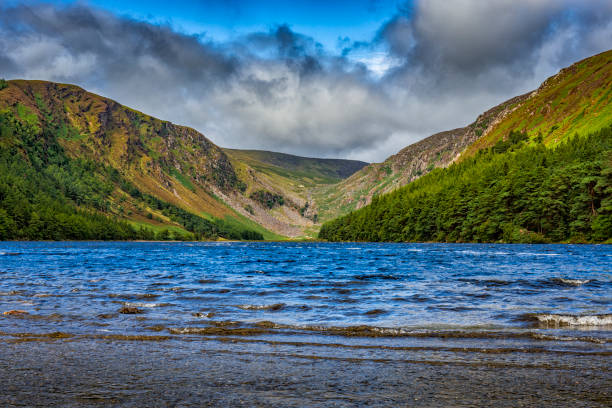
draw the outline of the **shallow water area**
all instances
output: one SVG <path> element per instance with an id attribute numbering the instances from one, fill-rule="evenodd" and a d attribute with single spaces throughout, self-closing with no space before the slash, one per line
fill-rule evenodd
<path id="1" fill-rule="evenodd" d="M 409 404 L 425 406 L 478 404 L 477 392 L 484 383 L 513 380 L 517 389 L 491 385 L 490 391 L 503 407 L 548 401 L 558 406 L 607 406 L 612 400 L 610 393 L 612 350 L 612 247 L 589 245 L 374 244 L 290 243 L 206 243 L 0 242 L 0 375 L 12 391 L 0 398 L 4 405 L 39 405 L 35 396 L 43 392 L 62 406 L 102 402 L 128 406 L 171 404 L 158 395 L 154 385 L 182 378 L 175 386 L 194 397 L 183 405 L 252 405 L 303 406 L 297 395 L 309 387 L 309 406 L 325 406 L 331 402 L 340 406 Z M 17 360 L 19 371 L 47 379 L 36 383 L 38 394 L 23 389 L 11 368 Z M 528 377 L 542 382 L 540 389 L 518 401 L 517 393 Z M 451 391 L 461 384 L 442 377 L 444 371 L 462 379 L 475 393 Z M 67 381 L 84 369 L 82 384 Z M 338 370 L 353 373 L 345 379 L 334 374 Z M 90 367 L 107 367 L 108 377 Z M 174 403 L 182 402 L 177 392 L 173 392 Z M 275 373 L 259 373 L 258 365 Z M 130 361 L 131 372 L 120 362 Z M 195 383 L 206 378 L 206 388 Z"/>

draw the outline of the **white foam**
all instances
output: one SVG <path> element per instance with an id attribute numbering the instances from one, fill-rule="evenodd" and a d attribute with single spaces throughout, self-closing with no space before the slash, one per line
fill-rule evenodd
<path id="1" fill-rule="evenodd" d="M 585 326 L 612 326 L 612 314 L 594 315 L 568 315 L 546 314 L 537 314 L 533 316 L 541 323 L 548 326 L 553 327 Z"/>
<path id="2" fill-rule="evenodd" d="M 173 328 L 169 330 L 173 334 L 200 334 L 205 333 L 206 328 L 204 328 L 185 327 L 187 328 Z"/>
<path id="3" fill-rule="evenodd" d="M 252 305 L 248 304 L 244 305 L 238 305 L 237 307 L 244 310 L 278 310 L 284 307 L 285 305 L 281 303 L 277 304 L 265 305 Z"/>
<path id="4" fill-rule="evenodd" d="M 516 253 L 516 255 L 521 256 L 558 256 L 561 254 L 553 253 L 544 253 L 526 252 L 518 252 L 520 253 Z"/>
<path id="5" fill-rule="evenodd" d="M 580 286 L 585 284 L 591 281 L 590 279 L 571 279 L 561 278 L 557 278 L 557 282 L 558 281 L 564 284 L 574 286 Z"/>
<path id="6" fill-rule="evenodd" d="M 154 303 L 134 302 L 126 302 L 122 303 L 126 306 L 131 307 L 154 308 L 157 307 L 167 306 L 169 304 L 165 303 Z"/>
<path id="7" fill-rule="evenodd" d="M 482 251 L 468 250 L 464 250 L 462 251 L 457 251 L 458 253 L 470 255 L 510 255 L 510 253 L 501 251 Z"/>
<path id="8" fill-rule="evenodd" d="M 556 341 L 579 342 L 589 342 L 593 343 L 604 344 L 608 342 L 604 339 L 593 337 L 580 337 L 560 336 L 546 335 L 538 333 L 534 333 L 533 336 L 536 339 L 544 340 L 549 341 Z"/>

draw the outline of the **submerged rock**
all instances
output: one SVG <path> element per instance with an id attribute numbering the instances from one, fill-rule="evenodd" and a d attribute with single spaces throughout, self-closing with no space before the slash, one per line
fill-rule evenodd
<path id="1" fill-rule="evenodd" d="M 119 313 L 124 314 L 140 314 L 144 313 L 144 311 L 134 306 L 123 306 L 119 311 Z"/>
<path id="2" fill-rule="evenodd" d="M 365 311 L 365 315 L 370 315 L 370 316 L 383 314 L 387 313 L 387 311 L 382 309 L 372 309 L 374 310 L 370 310 L 366 312 Z"/>
<path id="3" fill-rule="evenodd" d="M 20 310 L 11 310 L 3 312 L 3 315 L 8 316 L 21 316 L 30 314 L 26 311 Z"/>

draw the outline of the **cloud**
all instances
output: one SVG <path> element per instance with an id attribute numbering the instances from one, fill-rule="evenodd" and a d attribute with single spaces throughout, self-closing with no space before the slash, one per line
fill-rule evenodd
<path id="1" fill-rule="evenodd" d="M 122 17 L 81 4 L 62 7 L 39 3 L 21 4 L 0 9 L 0 77 L 40 79 L 74 83 L 157 117 L 197 128 L 220 146 L 269 149 L 310 156 L 359 158 L 371 161 L 381 160 L 431 133 L 468 124 L 484 110 L 508 98 L 531 89 L 560 68 L 582 58 L 607 49 L 612 42 L 612 6 L 608 1 L 548 0 L 500 0 L 485 2 L 474 0 L 428 0 L 413 3 L 398 10 L 369 43 L 352 43 L 346 38 L 342 39 L 343 52 L 338 56 L 325 49 L 316 39 L 294 31 L 283 23 L 265 32 L 255 32 L 220 43 L 204 35 L 185 35 L 166 25 L 156 25 Z"/>
<path id="2" fill-rule="evenodd" d="M 533 78 L 539 64 L 548 64 L 556 70 L 577 60 L 608 49 L 612 41 L 612 3 L 604 0 L 583 1 L 579 0 L 498 0 L 485 2 L 474 0 L 419 1 L 411 8 L 393 18 L 380 30 L 379 40 L 387 44 L 390 52 L 405 61 L 399 71 L 412 76 L 418 69 L 439 84 L 444 84 L 451 89 L 466 82 L 501 85 L 506 90 L 521 88 L 520 83 L 533 83 L 533 79 L 540 81 L 546 78 Z"/>

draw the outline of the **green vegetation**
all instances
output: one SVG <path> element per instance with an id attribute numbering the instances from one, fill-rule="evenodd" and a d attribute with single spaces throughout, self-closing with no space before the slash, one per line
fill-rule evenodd
<path id="1" fill-rule="evenodd" d="M 260 225 L 253 221 L 247 218 L 240 214 L 238 214 L 235 216 L 228 215 L 224 218 L 223 222 L 228 226 L 241 229 L 247 228 L 258 233 L 262 235 L 264 240 L 268 240 L 281 241 L 286 239 L 286 237 L 269 231 Z"/>
<path id="2" fill-rule="evenodd" d="M 284 196 L 270 192 L 266 190 L 259 190 L 254 192 L 250 196 L 251 199 L 262 204 L 264 206 L 270 209 L 275 207 L 284 205 Z"/>
<path id="3" fill-rule="evenodd" d="M 0 111 L 3 115 L 0 142 L 0 238 L 11 239 L 284 239 L 261 225 L 289 235 L 315 236 L 319 220 L 326 221 L 354 211 L 351 215 L 324 225 L 321 236 L 329 239 L 473 241 L 602 241 L 610 238 L 606 180 L 610 163 L 603 144 L 586 159 L 577 153 L 564 162 L 558 158 L 567 140 L 577 133 L 591 140 L 612 121 L 612 50 L 572 65 L 544 82 L 538 90 L 511 99 L 483 113 L 468 127 L 439 133 L 401 150 L 382 163 L 369 165 L 356 161 L 307 158 L 265 151 L 221 149 L 196 130 L 159 120 L 77 87 L 44 81 L 0 80 Z M 373 206 L 356 211 L 375 197 Z M 580 206 L 590 196 L 591 207 Z M 257 211 L 256 201 L 269 211 Z M 438 170 L 454 163 L 448 171 Z"/>
<path id="4" fill-rule="evenodd" d="M 30 120 L 18 120 L 11 111 L 0 111 L 0 239 L 151 239 L 154 235 L 149 230 L 132 228 L 128 223 L 107 217 L 93 210 L 103 210 L 107 207 L 103 197 L 109 194 L 113 187 L 96 174 L 92 173 L 92 164 L 85 161 L 67 159 L 61 148 L 55 140 L 54 129 L 43 130 Z"/>
<path id="5" fill-rule="evenodd" d="M 556 75 L 549 78 L 535 91 L 514 97 L 484 112 L 469 126 L 435 134 L 403 149 L 382 163 L 369 165 L 349 178 L 333 185 L 322 186 L 311 193 L 319 212 L 321 220 L 328 220 L 345 215 L 369 202 L 373 196 L 391 192 L 411 182 L 438 167 L 446 167 L 456 161 L 475 156 L 480 150 L 492 147 L 514 130 L 526 133 L 532 141 L 541 135 L 544 146 L 555 146 L 576 133 L 586 135 L 597 131 L 609 125 L 612 119 L 612 50 L 593 56 L 562 70 Z M 393 170 L 389 175 L 388 166 Z"/>
<path id="6" fill-rule="evenodd" d="M 235 158 L 268 175 L 275 175 L 304 184 L 316 183 L 319 184 L 331 184 L 348 177 L 368 164 L 367 163 L 353 160 L 308 158 L 281 153 L 257 150 L 247 150 L 225 149 L 226 153 Z"/>
<path id="7" fill-rule="evenodd" d="M 219 219 L 212 221 L 189 212 L 172 204 L 163 201 L 151 195 L 142 193 L 132 185 L 125 181 L 122 186 L 123 190 L 129 192 L 132 197 L 144 201 L 151 208 L 160 211 L 165 216 L 182 226 L 188 231 L 192 233 L 195 239 L 207 239 L 215 237 L 222 237 L 227 239 L 240 240 L 263 240 L 263 236 L 261 233 L 248 229 L 241 228 L 239 225 L 231 224 Z"/>
<path id="8" fill-rule="evenodd" d="M 518 104 L 485 136 L 469 148 L 469 154 L 474 154 L 483 147 L 490 147 L 513 129 L 524 131 L 531 137 L 542 134 L 545 145 L 555 145 L 563 141 L 565 136 L 577 133 L 584 135 L 594 132 L 608 125 L 612 116 L 612 50 L 588 58 L 562 70 L 556 75 L 547 79 L 537 91 L 523 102 Z"/>
<path id="9" fill-rule="evenodd" d="M 42 125 L 35 114 L 25 106 L 18 104 L 15 109 L 16 114 L 10 109 L 0 111 L 0 239 L 54 240 L 67 239 L 79 240 L 90 239 L 103 240 L 150 239 L 212 239 L 216 238 L 260 240 L 264 238 L 261 233 L 229 224 L 222 220 L 210 221 L 150 195 L 143 193 L 130 182 L 123 178 L 117 170 L 90 160 L 69 157 L 57 140 L 65 133 L 65 124 L 60 124 L 51 114 L 45 113 Z M 113 203 L 118 195 L 124 201 L 123 192 L 132 197 L 133 201 L 157 210 L 177 224 L 154 230 L 117 217 L 110 211 L 124 208 Z M 151 213 L 147 218 L 154 219 Z"/>
<path id="10" fill-rule="evenodd" d="M 195 188 L 191 181 L 177 170 L 173 168 L 170 172 L 171 176 L 172 176 L 176 179 L 185 187 L 191 191 L 195 191 Z"/>
<path id="11" fill-rule="evenodd" d="M 584 136 L 575 135 L 554 147 L 545 147 L 540 136 L 526 144 L 527 135 L 511 131 L 507 138 L 467 159 L 446 169 L 437 169 L 408 185 L 390 194 L 374 198 L 371 205 L 324 224 L 319 234 L 320 238 L 335 241 L 418 241 L 459 242 L 602 242 L 612 239 L 612 127 L 607 127 Z"/>

